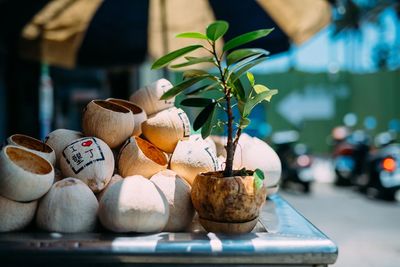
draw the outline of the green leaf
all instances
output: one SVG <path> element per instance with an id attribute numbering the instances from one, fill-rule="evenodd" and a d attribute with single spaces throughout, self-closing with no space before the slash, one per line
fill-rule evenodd
<path id="1" fill-rule="evenodd" d="M 236 76 L 236 77 L 233 78 L 233 82 L 234 82 L 242 76 L 242 75 L 253 67 L 265 61 L 265 59 L 264 57 L 255 60 L 248 64 L 243 66 L 235 72 Z"/>
<path id="2" fill-rule="evenodd" d="M 207 38 L 212 41 L 216 41 L 226 33 L 229 27 L 229 24 L 225 21 L 215 21 L 207 27 L 206 32 Z"/>
<path id="3" fill-rule="evenodd" d="M 169 66 L 172 68 L 179 68 L 196 64 L 208 62 L 210 63 L 214 62 L 213 57 L 198 57 L 200 58 L 192 57 L 187 57 L 185 58 L 189 61 L 179 64 Z"/>
<path id="4" fill-rule="evenodd" d="M 263 99 L 269 102 L 271 100 L 272 96 L 277 94 L 278 92 L 278 90 L 274 89 L 272 90 L 263 85 L 259 84 L 258 84 L 253 87 L 255 92 L 258 94 L 265 92 L 266 92 L 270 93 Z"/>
<path id="5" fill-rule="evenodd" d="M 244 100 L 246 96 L 245 94 L 245 90 L 240 80 L 241 79 L 234 79 L 236 78 L 236 74 L 234 73 L 232 73 L 231 76 L 234 81 L 230 83 L 231 88 L 232 86 L 233 92 L 232 92 L 238 100 Z"/>
<path id="6" fill-rule="evenodd" d="M 261 93 L 256 95 L 247 100 L 247 101 L 244 106 L 243 113 L 243 117 L 247 117 L 251 112 L 254 107 L 259 103 L 265 99 L 269 94 L 269 92 L 263 92 Z"/>
<path id="7" fill-rule="evenodd" d="M 230 71 L 233 72 L 234 72 L 239 69 L 247 65 L 252 63 L 253 62 L 262 55 L 258 54 L 256 54 L 256 55 L 246 58 L 241 61 L 240 61 L 234 65 Z M 262 58 L 265 59 L 265 58 L 266 57 Z"/>
<path id="8" fill-rule="evenodd" d="M 215 108 L 216 102 L 215 102 L 206 106 L 198 115 L 194 121 L 193 125 L 193 129 L 196 131 L 202 127 L 213 113 Z"/>
<path id="9" fill-rule="evenodd" d="M 188 79 L 176 85 L 170 89 L 161 96 L 160 100 L 167 100 L 177 95 L 194 84 L 200 81 L 209 77 L 209 75 L 202 75 L 204 76 L 199 76 Z"/>
<path id="10" fill-rule="evenodd" d="M 213 89 L 219 85 L 219 82 L 215 82 L 215 83 L 207 85 L 201 86 L 201 87 L 194 90 L 185 94 L 188 96 L 193 95 L 204 92 L 208 91 Z"/>
<path id="11" fill-rule="evenodd" d="M 190 38 L 199 39 L 203 39 L 207 40 L 207 36 L 204 35 L 204 34 L 197 32 L 184 32 L 186 33 L 181 33 L 175 36 L 178 38 Z"/>
<path id="12" fill-rule="evenodd" d="M 174 60 L 178 58 L 203 46 L 201 45 L 191 45 L 171 52 L 155 61 L 152 66 L 151 69 L 159 69 L 166 66 L 167 65 Z"/>
<path id="13" fill-rule="evenodd" d="M 211 113 L 207 120 L 203 125 L 201 129 L 201 134 L 203 139 L 205 139 L 211 134 L 213 127 L 213 120 L 215 112 L 215 110 L 214 108 L 211 112 Z"/>
<path id="14" fill-rule="evenodd" d="M 256 169 L 253 174 L 254 180 L 254 184 L 256 188 L 257 189 L 261 189 L 263 185 L 263 181 L 265 178 L 263 171 L 259 170 L 261 169 Z"/>
<path id="15" fill-rule="evenodd" d="M 230 65 L 241 60 L 250 56 L 252 56 L 258 54 L 267 56 L 269 53 L 269 52 L 263 49 L 251 48 L 246 48 L 244 49 L 239 49 L 231 52 L 227 57 L 227 64 Z"/>
<path id="16" fill-rule="evenodd" d="M 206 75 L 209 73 L 203 70 L 199 70 L 193 69 L 192 70 L 188 70 L 183 73 L 183 78 L 186 79 L 195 77 L 199 76 Z"/>
<path id="17" fill-rule="evenodd" d="M 215 101 L 214 99 L 206 98 L 189 98 L 182 100 L 180 103 L 180 105 L 192 107 L 205 107 L 212 103 L 216 102 Z"/>
<path id="18" fill-rule="evenodd" d="M 246 74 L 249 82 L 252 87 L 254 87 L 255 83 L 255 79 L 253 74 L 251 72 L 247 72 Z"/>
<path id="19" fill-rule="evenodd" d="M 247 118 L 241 118 L 240 123 L 240 128 L 243 129 L 245 128 L 250 124 L 251 120 Z"/>
<path id="20" fill-rule="evenodd" d="M 230 50 L 234 48 L 253 41 L 266 36 L 271 32 L 273 31 L 273 27 L 272 29 L 264 29 L 246 33 L 236 37 L 232 39 L 225 43 L 223 50 L 224 51 Z"/>

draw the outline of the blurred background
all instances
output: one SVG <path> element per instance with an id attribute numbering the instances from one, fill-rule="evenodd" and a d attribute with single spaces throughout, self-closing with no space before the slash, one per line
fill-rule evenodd
<path id="1" fill-rule="evenodd" d="M 81 111 L 91 99 L 112 97 L 128 99 L 134 91 L 162 77 L 167 77 L 173 84 L 181 78 L 181 73 L 150 70 L 151 63 L 161 55 L 185 45 L 185 41 L 174 39 L 177 33 L 188 31 L 202 31 L 214 19 L 223 19 L 231 24 L 226 40 L 245 32 L 262 28 L 276 28 L 271 36 L 254 43 L 254 47 L 262 47 L 271 52 L 269 60 L 253 69 L 256 79 L 270 88 L 279 88 L 279 93 L 272 102 L 257 107 L 251 117 L 252 123 L 247 132 L 264 140 L 274 147 L 281 159 L 283 168 L 281 192 L 289 201 L 339 245 L 339 259 L 335 266 L 398 266 L 400 257 L 400 204 L 400 150 L 399 146 L 400 118 L 400 23 L 400 0 L 289 0 L 281 1 L 199 0 L 195 1 L 173 0 L 59 0 L 15 1 L 0 0 L 0 141 L 14 133 L 21 133 L 40 138 L 57 128 L 80 130 Z"/>

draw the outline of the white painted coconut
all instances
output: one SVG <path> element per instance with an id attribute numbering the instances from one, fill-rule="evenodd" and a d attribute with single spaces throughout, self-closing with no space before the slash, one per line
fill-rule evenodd
<path id="1" fill-rule="evenodd" d="M 86 107 L 82 120 L 82 125 L 83 131 L 86 136 L 94 136 L 101 139 L 111 148 L 115 148 L 124 143 L 127 138 L 132 134 L 134 127 L 133 120 L 134 120 L 132 112 L 128 109 L 122 106 L 107 101 L 99 100 L 92 100 Z"/>
<path id="2" fill-rule="evenodd" d="M 188 118 L 185 112 L 181 109 L 173 107 L 162 111 L 149 117 L 142 125 L 143 136 L 148 140 L 160 149 L 168 153 L 172 153 L 177 145 L 178 141 L 183 140 L 187 140 L 190 135 L 190 123 Z"/>
<path id="3" fill-rule="evenodd" d="M 114 171 L 114 166 L 115 164 L 113 154 L 111 150 L 107 145 L 107 144 L 100 139 L 95 137 L 83 137 L 85 138 L 78 139 L 66 146 L 62 153 L 60 164 L 61 170 L 65 178 L 66 177 L 71 177 L 78 178 L 89 186 L 94 193 L 99 192 L 106 187 L 112 176 Z"/>
<path id="4" fill-rule="evenodd" d="M 180 176 L 182 177 L 191 185 L 198 173 L 204 172 L 215 171 L 218 169 L 218 163 L 217 158 L 213 150 L 205 140 L 201 141 L 185 140 L 179 142 L 175 149 L 170 161 L 170 169 L 176 172 Z"/>
<path id="5" fill-rule="evenodd" d="M 191 140 L 198 141 L 203 141 L 207 142 L 208 146 L 213 150 L 216 155 L 217 155 L 217 150 L 216 145 L 210 136 L 209 136 L 205 139 L 202 138 L 201 134 L 192 134 L 194 135 L 190 135 L 189 139 Z"/>
<path id="6" fill-rule="evenodd" d="M 99 218 L 103 226 L 108 229 L 115 232 L 138 232 L 142 233 L 159 232 L 163 230 L 168 221 L 169 215 L 169 208 L 167 200 L 163 193 L 158 189 L 154 183 L 140 175 L 134 175 L 117 182 L 108 189 L 100 200 L 99 211 Z"/>
<path id="7" fill-rule="evenodd" d="M 62 152 L 67 145 L 73 141 L 80 138 L 84 137 L 84 135 L 80 132 L 72 130 L 64 129 L 57 129 L 48 134 L 46 138 L 45 139 L 45 143 L 51 147 L 54 151 L 56 156 L 56 166 L 59 167 L 59 164 L 61 156 L 62 156 Z"/>
<path id="8" fill-rule="evenodd" d="M 168 163 L 168 159 L 164 153 L 152 144 L 141 138 L 135 136 L 131 136 L 127 141 L 121 149 L 118 160 L 118 173 L 123 177 L 135 175 L 141 175 L 147 178 L 149 178 L 156 173 L 167 168 Z"/>
<path id="9" fill-rule="evenodd" d="M 34 217 L 36 211 L 37 205 L 37 201 L 27 202 L 17 202 L 0 196 L 0 232 L 4 232 L 15 231 L 20 230 L 26 227 L 31 222 Z"/>
<path id="10" fill-rule="evenodd" d="M 175 97 L 168 100 L 160 100 L 161 96 L 167 91 L 173 87 L 173 86 L 168 80 L 164 79 L 160 79 L 140 89 L 132 94 L 129 100 L 143 108 L 148 116 L 149 116 L 165 109 L 173 107 L 174 105 Z"/>
<path id="11" fill-rule="evenodd" d="M 224 170 L 224 169 L 226 165 L 226 159 L 225 157 L 221 155 L 222 156 L 218 156 L 217 161 L 218 162 L 218 166 L 217 171 L 221 171 Z"/>
<path id="12" fill-rule="evenodd" d="M 20 146 L 25 148 L 29 150 L 31 152 L 38 155 L 47 160 L 54 166 L 56 162 L 56 156 L 55 152 L 52 147 L 51 147 L 45 143 L 39 140 L 29 136 L 21 134 L 13 134 L 15 135 L 12 135 L 7 139 L 7 143 L 10 145 Z"/>
<path id="13" fill-rule="evenodd" d="M 40 202 L 38 208 L 36 219 L 37 226 L 42 229 L 52 232 L 70 233 L 87 232 L 93 231 L 96 225 L 98 206 L 98 202 L 94 194 L 86 184 L 77 179 L 69 177 L 62 180 L 54 184 L 50 190 Z"/>
<path id="14" fill-rule="evenodd" d="M 216 153 L 218 157 L 221 156 L 226 157 L 226 152 L 225 148 L 226 142 L 226 137 L 222 136 L 214 135 L 212 135 L 208 137 L 214 142 L 216 149 Z"/>
<path id="15" fill-rule="evenodd" d="M 97 199 L 100 200 L 103 196 L 107 190 L 109 188 L 115 183 L 119 181 L 123 180 L 123 177 L 117 174 L 114 174 L 111 179 L 109 183 L 107 185 L 101 192 L 96 195 Z"/>
<path id="16" fill-rule="evenodd" d="M 22 147 L 7 145 L 0 151 L 0 195 L 15 201 L 28 202 L 42 197 L 50 188 L 53 182 L 55 176 L 53 167 L 50 162 Z"/>
<path id="17" fill-rule="evenodd" d="M 142 132 L 141 125 L 143 122 L 147 120 L 147 116 L 145 112 L 141 107 L 137 105 L 132 102 L 126 100 L 113 98 L 109 98 L 105 101 L 108 101 L 122 106 L 129 109 L 132 112 L 134 120 L 133 119 L 134 129 L 132 135 L 136 136 L 140 136 Z"/>
<path id="18" fill-rule="evenodd" d="M 163 193 L 168 201 L 169 207 L 169 218 L 167 223 L 163 230 L 163 231 L 176 232 L 183 231 L 188 228 L 192 221 L 195 213 L 192 203 L 191 198 L 191 187 L 184 179 L 177 175 L 174 171 L 169 170 L 165 170 L 158 173 L 151 177 L 150 181 L 156 184 Z"/>

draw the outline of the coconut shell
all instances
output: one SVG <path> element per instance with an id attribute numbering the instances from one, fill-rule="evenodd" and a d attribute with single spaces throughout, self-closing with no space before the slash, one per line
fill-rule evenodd
<path id="1" fill-rule="evenodd" d="M 115 183 L 124 179 L 121 176 L 117 174 L 114 174 L 111 179 L 110 181 L 104 189 L 96 195 L 97 198 L 100 202 L 100 200 L 105 193 L 109 187 L 110 187 Z"/>
<path id="2" fill-rule="evenodd" d="M 184 179 L 179 176 L 174 172 L 170 170 L 164 170 L 154 175 L 150 180 L 162 191 L 166 198 L 168 202 L 169 206 L 169 218 L 167 223 L 163 231 L 167 231 L 174 232 L 184 231 L 189 226 L 193 219 L 194 215 L 194 209 L 191 200 L 191 187 Z"/>
<path id="3" fill-rule="evenodd" d="M 27 202 L 35 200 L 43 196 L 50 188 L 53 183 L 55 175 L 53 166 L 50 162 L 25 148 L 11 145 L 7 145 L 0 151 L 0 195 L 15 201 Z"/>
<path id="4" fill-rule="evenodd" d="M 167 153 L 172 153 L 177 145 L 178 141 L 183 140 L 187 140 L 190 135 L 190 123 L 188 118 L 185 112 L 181 109 L 173 107 L 162 111 L 149 117 L 142 125 L 143 136 L 157 147 Z"/>
<path id="5" fill-rule="evenodd" d="M 108 101 L 122 106 L 129 109 L 132 112 L 134 120 L 133 119 L 134 129 L 132 135 L 136 136 L 140 136 L 142 132 L 141 125 L 143 122 L 147 120 L 147 116 L 144 110 L 139 106 L 129 101 L 121 99 L 109 98 L 105 101 Z"/>
<path id="6" fill-rule="evenodd" d="M 34 217 L 36 211 L 37 205 L 37 201 L 27 202 L 17 202 L 0 196 L 0 232 L 5 232 L 21 230 L 27 226 L 31 222 Z"/>
<path id="7" fill-rule="evenodd" d="M 50 162 L 53 166 L 55 166 L 56 160 L 56 156 L 55 152 L 52 147 L 51 147 L 45 143 L 39 140 L 29 136 L 21 134 L 14 134 L 7 139 L 7 143 L 11 145 L 19 146 L 23 147 L 33 153 L 38 155 L 43 158 L 44 158 Z"/>
<path id="8" fill-rule="evenodd" d="M 83 131 L 86 136 L 94 136 L 101 139 L 111 148 L 115 148 L 124 143 L 127 138 L 132 134 L 134 127 L 133 120 L 134 120 L 132 112 L 128 109 L 122 106 L 107 101 L 99 100 L 92 100 L 86 107 L 82 120 L 82 125 Z"/>
<path id="9" fill-rule="evenodd" d="M 39 228 L 51 232 L 72 233 L 89 232 L 95 229 L 97 217 L 98 205 L 96 197 L 87 185 L 78 179 L 68 177 L 54 184 L 50 190 L 40 202 L 38 208 L 36 219 L 36 222 Z"/>
<path id="10" fill-rule="evenodd" d="M 118 173 L 123 177 L 135 175 L 141 175 L 147 178 L 149 178 L 156 173 L 167 168 L 168 163 L 168 159 L 164 153 L 153 145 L 145 140 L 138 137 L 132 136 L 127 141 L 121 149 L 118 160 Z"/>
<path id="11" fill-rule="evenodd" d="M 190 140 L 205 142 L 207 143 L 209 147 L 213 150 L 215 155 L 217 155 L 217 150 L 215 142 L 214 142 L 210 136 L 209 136 L 205 139 L 204 140 L 200 134 L 194 134 L 189 137 Z"/>
<path id="12" fill-rule="evenodd" d="M 168 221 L 169 215 L 169 208 L 167 200 L 161 191 L 157 188 L 155 184 L 143 176 L 135 175 L 126 178 L 113 184 L 105 193 L 100 201 L 99 210 L 99 219 L 103 226 L 108 229 L 115 232 L 137 232 L 142 233 L 159 232 L 163 230 Z"/>
<path id="13" fill-rule="evenodd" d="M 202 140 L 202 141 L 185 140 L 179 142 L 173 154 L 170 161 L 170 169 L 176 172 L 180 176 L 184 178 L 191 185 L 198 173 L 204 172 L 215 171 L 219 168 L 217 158 L 213 150 L 206 141 Z"/>
<path id="14" fill-rule="evenodd" d="M 64 129 L 57 129 L 48 134 L 45 139 L 45 143 L 51 147 L 54 150 L 56 158 L 56 166 L 59 167 L 60 157 L 61 159 L 62 153 L 62 152 L 67 145 L 73 141 L 80 138 L 84 137 L 84 135 L 80 132 L 72 130 Z"/>
<path id="15" fill-rule="evenodd" d="M 149 116 L 163 110 L 173 107 L 174 105 L 175 97 L 168 100 L 160 100 L 161 96 L 167 91 L 173 87 L 173 86 L 168 80 L 164 79 L 160 79 L 140 89 L 132 94 L 129 100 L 143 108 L 148 116 Z"/>
<path id="16" fill-rule="evenodd" d="M 111 150 L 107 145 L 107 144 L 100 139 L 95 137 L 83 137 L 85 138 L 78 139 L 66 146 L 62 153 L 62 157 L 60 163 L 61 170 L 65 178 L 66 177 L 73 177 L 79 179 L 88 185 L 93 192 L 99 192 L 105 188 L 112 176 L 115 164 L 113 154 Z"/>

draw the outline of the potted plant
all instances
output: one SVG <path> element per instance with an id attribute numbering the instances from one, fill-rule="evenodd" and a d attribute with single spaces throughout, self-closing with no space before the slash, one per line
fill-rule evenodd
<path id="1" fill-rule="evenodd" d="M 216 128 L 222 125 L 226 130 L 226 156 L 225 170 L 218 172 L 199 173 L 193 183 L 191 196 L 193 204 L 199 215 L 200 222 L 206 230 L 214 232 L 237 233 L 249 232 L 253 229 L 257 222 L 259 211 L 266 198 L 266 189 L 263 183 L 264 176 L 261 170 L 234 170 L 233 161 L 236 148 L 242 132 L 250 123 L 249 116 L 254 107 L 263 101 L 269 101 L 278 90 L 270 90 L 266 86 L 256 83 L 253 75 L 249 70 L 266 59 L 268 52 L 262 49 L 248 48 L 241 48 L 243 45 L 268 35 L 273 29 L 263 29 L 245 33 L 226 42 L 221 52 L 216 50 L 216 41 L 225 35 L 229 27 L 228 23 L 224 21 L 217 21 L 207 26 L 205 34 L 197 32 L 189 32 L 178 34 L 177 38 L 190 38 L 202 40 L 206 45 L 198 44 L 191 45 L 171 52 L 153 62 L 152 69 L 158 69 L 168 66 L 175 60 L 197 49 L 205 49 L 211 55 L 204 57 L 184 57 L 186 61 L 182 63 L 169 66 L 175 69 L 191 66 L 206 62 L 215 65 L 217 73 L 200 69 L 191 69 L 183 72 L 183 81 L 177 84 L 162 95 L 161 100 L 167 100 L 184 92 L 189 96 L 179 104 L 186 106 L 203 108 L 193 122 L 194 131 L 201 129 L 202 138 L 206 138 Z M 216 120 L 215 116 L 217 108 L 223 110 L 227 115 L 227 120 Z M 209 98 L 200 95 L 207 91 L 216 91 L 217 97 Z M 194 90 L 190 89 L 202 81 L 203 85 Z M 244 76 L 248 77 L 245 82 Z"/>

